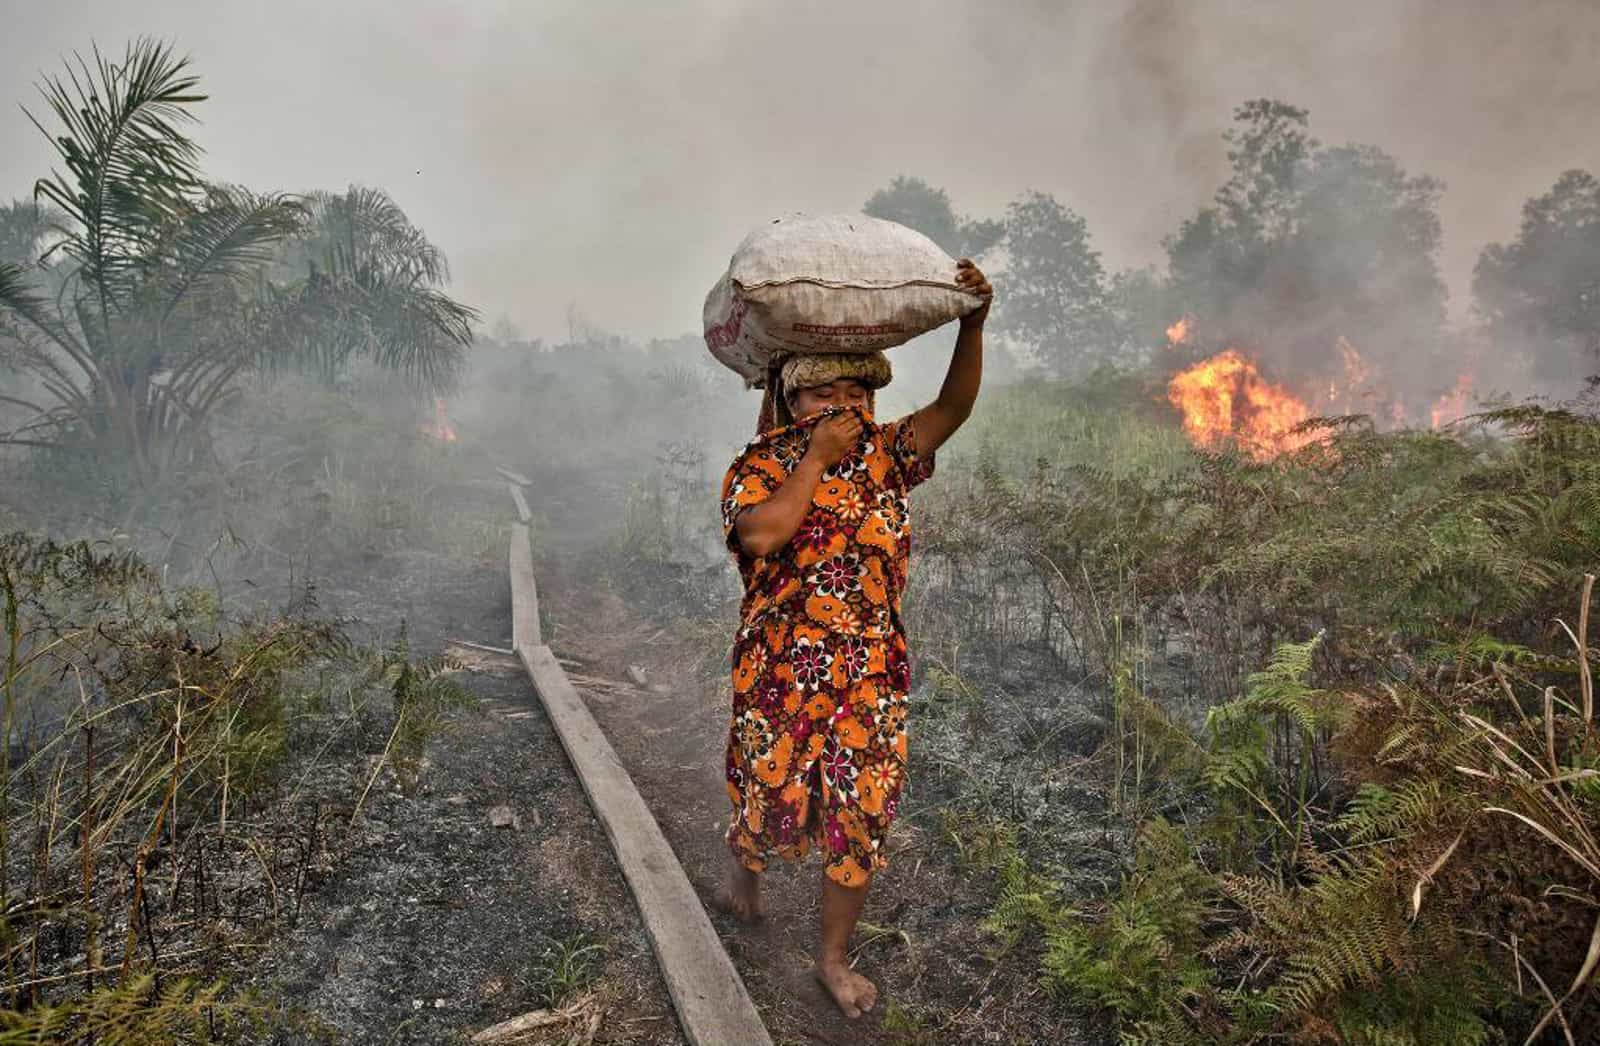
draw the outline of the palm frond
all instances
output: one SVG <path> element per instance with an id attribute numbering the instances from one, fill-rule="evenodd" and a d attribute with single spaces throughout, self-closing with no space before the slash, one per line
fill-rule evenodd
<path id="1" fill-rule="evenodd" d="M 160 232 L 184 211 L 199 185 L 197 165 L 200 148 L 180 131 L 180 125 L 194 118 L 187 108 L 205 97 L 195 91 L 197 79 L 185 72 L 189 60 L 174 57 L 170 46 L 145 38 L 130 43 L 120 64 L 108 60 L 95 48 L 92 65 L 79 54 L 64 78 L 46 78 L 38 88 L 63 129 L 54 134 L 29 112 L 29 119 L 51 140 L 67 169 L 36 182 L 35 193 L 61 208 L 75 224 L 61 249 L 81 265 L 86 283 L 97 291 L 103 313 L 119 308 L 130 295 L 131 270 Z"/>
<path id="2" fill-rule="evenodd" d="M 48 305 L 48 300 L 37 292 L 35 281 L 31 279 L 28 269 L 21 265 L 0 261 L 0 306 L 28 318 L 33 314 L 40 314 Z"/>
<path id="3" fill-rule="evenodd" d="M 82 344 L 49 299 L 42 294 L 25 267 L 0 261 L 0 320 L 6 319 L 6 312 L 20 317 L 77 360 L 82 361 L 84 353 Z"/>
<path id="4" fill-rule="evenodd" d="M 284 340 L 295 347 L 295 363 L 334 373 L 352 359 L 367 359 L 436 392 L 451 386 L 460 372 L 478 313 L 440 290 L 449 273 L 445 257 L 383 191 L 353 185 L 346 193 L 313 192 L 306 197 L 309 220 L 300 239 L 282 260 L 292 269 L 301 264 L 308 269 L 280 310 Z"/>
<path id="5" fill-rule="evenodd" d="M 391 282 L 366 289 L 366 299 L 376 338 L 372 358 L 382 366 L 405 375 L 430 388 L 443 390 L 455 381 L 465 360 L 465 350 L 471 342 L 471 325 L 479 316 L 475 310 L 436 290 Z"/>
<path id="6" fill-rule="evenodd" d="M 411 222 L 400 207 L 382 190 L 353 185 L 343 194 L 318 191 L 308 195 L 311 218 L 308 240 L 322 267 L 345 275 L 375 270 L 436 286 L 449 281 L 449 268 L 445 255 Z"/>
<path id="7" fill-rule="evenodd" d="M 202 206 L 183 216 L 168 239 L 152 257 L 160 279 L 161 317 L 167 317 L 197 291 L 216 285 L 239 285 L 251 279 L 272 260 L 281 242 L 302 230 L 307 214 L 300 200 L 286 194 L 255 194 L 239 187 L 213 186 Z"/>

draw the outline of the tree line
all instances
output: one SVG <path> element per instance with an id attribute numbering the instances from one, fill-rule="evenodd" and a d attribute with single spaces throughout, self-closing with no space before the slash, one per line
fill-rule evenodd
<path id="1" fill-rule="evenodd" d="M 33 197 L 0 208 L 0 369 L 19 377 L 0 399 L 13 421 L 0 426 L 0 442 L 73 453 L 101 465 L 103 474 L 152 483 L 209 456 L 209 420 L 239 394 L 245 376 L 277 369 L 302 367 L 331 381 L 358 360 L 407 376 L 422 392 L 446 388 L 459 376 L 477 313 L 447 294 L 448 261 L 384 192 L 356 186 L 344 192 L 266 193 L 207 180 L 200 167 L 201 149 L 188 133 L 202 95 L 187 63 L 166 44 L 141 38 L 116 61 L 96 51 L 38 85 L 46 109 L 28 116 L 55 147 L 60 166 L 37 181 Z"/>
<path id="2" fill-rule="evenodd" d="M 1238 106 L 1225 137 L 1231 174 L 1210 202 L 1164 239 L 1165 273 L 1148 268 L 1108 273 L 1083 217 L 1048 193 L 1024 191 L 998 219 L 959 217 L 947 192 L 916 176 L 899 176 L 867 199 L 863 212 L 916 227 L 953 255 L 986 256 L 1004 269 L 1007 291 L 997 306 L 995 327 L 1054 373 L 1070 377 L 1103 364 L 1136 364 L 1162 342 L 1165 328 L 1184 315 L 1199 318 L 1200 349 L 1239 343 L 1296 365 L 1305 378 L 1331 377 L 1341 361 L 1333 346 L 1343 337 L 1398 384 L 1421 382 L 1442 363 L 1453 377 L 1465 352 L 1492 356 L 1502 374 L 1517 369 L 1547 382 L 1572 384 L 1600 369 L 1600 182 L 1586 170 L 1562 173 L 1548 192 L 1525 203 L 1516 239 L 1484 247 L 1474 272 L 1472 345 L 1445 327 L 1446 290 L 1437 261 L 1442 232 L 1436 206 L 1445 186 L 1432 176 L 1410 174 L 1389 153 L 1374 145 L 1326 146 L 1311 135 L 1308 110 L 1263 98 Z"/>

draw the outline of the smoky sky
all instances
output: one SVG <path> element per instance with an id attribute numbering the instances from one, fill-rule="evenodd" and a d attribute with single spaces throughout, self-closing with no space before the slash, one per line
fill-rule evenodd
<path id="1" fill-rule="evenodd" d="M 1443 179 L 1444 270 L 1457 319 L 1465 315 L 1472 265 L 1484 243 L 1514 236 L 1522 203 L 1571 167 L 1600 168 L 1600 5 L 1588 0 L 1347 0 L 1335 3 L 1121 0 L 1088 3 L 860 2 L 422 0 L 2 2 L 0 12 L 0 196 L 24 196 L 54 156 L 17 106 L 41 109 L 32 83 L 93 42 L 113 53 L 139 33 L 174 40 L 211 96 L 199 109 L 207 175 L 261 189 L 302 190 L 360 183 L 385 188 L 451 258 L 457 295 L 546 339 L 565 339 L 570 317 L 635 339 L 698 330 L 702 298 L 743 233 L 766 217 L 789 210 L 852 211 L 896 174 L 914 174 L 948 190 L 961 213 L 994 217 L 1023 190 L 1047 191 L 1084 216 L 1109 269 L 1161 262 L 1160 239 L 1211 197 L 1228 166 L 1221 137 L 1236 103 L 1269 96 L 1311 109 L 1312 130 L 1324 143 L 1369 142 L 1387 149 L 1410 171 Z"/>

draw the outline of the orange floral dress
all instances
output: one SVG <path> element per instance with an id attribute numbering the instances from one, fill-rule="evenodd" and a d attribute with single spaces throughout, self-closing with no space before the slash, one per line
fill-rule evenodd
<path id="1" fill-rule="evenodd" d="M 774 854 L 790 859 L 802 857 L 814 841 L 827 856 L 826 875 L 844 885 L 860 885 L 888 863 L 883 847 L 905 779 L 910 668 L 899 612 L 912 547 L 907 493 L 933 473 L 934 458 L 916 453 L 912 414 L 882 426 L 866 419 L 858 446 L 822 474 L 807 514 L 787 546 L 766 557 L 750 556 L 740 546 L 735 526 L 739 513 L 774 494 L 804 454 L 817 421 L 847 408 L 831 407 L 805 420 L 761 434 L 735 459 L 722 484 L 721 516 L 728 548 L 735 554 L 744 587 L 740 626 L 731 653 L 733 700 L 725 779 L 734 811 L 726 841 L 744 867 L 761 872 Z"/>

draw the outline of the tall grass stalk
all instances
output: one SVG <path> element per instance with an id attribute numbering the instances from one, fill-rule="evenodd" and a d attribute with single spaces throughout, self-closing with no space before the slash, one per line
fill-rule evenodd
<path id="1" fill-rule="evenodd" d="M 1594 745 L 1593 680 L 1588 641 L 1588 619 L 1596 575 L 1586 574 L 1584 580 L 1576 633 L 1564 621 L 1559 624 L 1575 648 L 1578 691 L 1576 703 L 1559 697 L 1556 687 L 1547 685 L 1541 692 L 1542 716 L 1537 723 L 1527 715 L 1506 671 L 1496 664 L 1496 680 L 1523 727 L 1522 743 L 1497 725 L 1467 710 L 1459 713 L 1479 751 L 1491 757 L 1488 767 L 1458 766 L 1463 775 L 1492 782 L 1504 791 L 1508 805 L 1484 805 L 1481 812 L 1513 819 L 1531 829 L 1566 856 L 1587 878 L 1587 889 L 1565 886 L 1548 891 L 1553 896 L 1564 896 L 1588 908 L 1600 909 L 1600 842 L 1591 799 L 1587 804 L 1577 790 L 1600 778 L 1600 771 L 1590 765 L 1599 753 Z M 1573 997 L 1590 983 L 1600 965 L 1600 917 L 1596 916 L 1583 961 L 1568 987 L 1552 1003 L 1524 1041 L 1531 1046 L 1553 1021 L 1560 1024 L 1569 1044 L 1574 1042 L 1564 1010 Z M 1564 752 L 1566 738 L 1558 742 L 1558 721 L 1563 713 L 1577 716 L 1582 732 L 1572 753 Z M 1421 910 L 1423 887 L 1457 851 L 1454 844 L 1418 882 L 1414 892 L 1413 912 Z"/>

